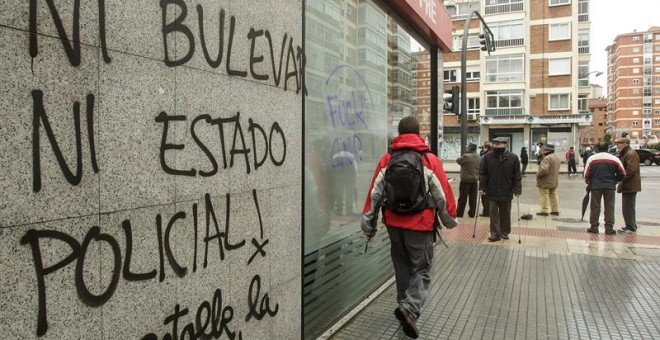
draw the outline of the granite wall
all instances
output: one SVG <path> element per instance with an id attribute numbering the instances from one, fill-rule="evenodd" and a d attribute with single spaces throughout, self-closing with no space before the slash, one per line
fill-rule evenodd
<path id="1" fill-rule="evenodd" d="M 160 0 L 0 0 L 0 239 L 0 334 L 7 339 L 47 338 L 56 339 L 165 339 L 213 337 L 231 339 L 292 339 L 300 337 L 302 105 L 302 2 L 298 0 Z"/>

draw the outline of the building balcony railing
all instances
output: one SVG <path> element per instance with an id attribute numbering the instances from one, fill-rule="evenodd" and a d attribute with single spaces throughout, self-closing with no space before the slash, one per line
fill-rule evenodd
<path id="1" fill-rule="evenodd" d="M 590 49 L 589 46 L 585 46 L 587 47 L 578 47 L 578 53 L 581 54 L 589 54 Z"/>
<path id="2" fill-rule="evenodd" d="M 578 17 L 578 21 L 581 22 L 585 22 L 589 21 L 589 14 L 579 14 Z"/>
<path id="3" fill-rule="evenodd" d="M 501 48 L 517 46 L 524 46 L 525 40 L 524 38 L 516 38 L 516 39 L 496 40 L 495 43 L 495 47 L 497 48 Z"/>
<path id="4" fill-rule="evenodd" d="M 522 11 L 524 10 L 524 3 L 522 2 L 518 2 L 514 3 L 505 4 L 491 5 L 487 5 L 485 8 L 485 14 L 497 14 L 513 12 Z"/>
<path id="5" fill-rule="evenodd" d="M 523 108 L 486 108 L 485 111 L 485 115 L 488 116 L 502 116 L 519 115 L 523 115 Z"/>

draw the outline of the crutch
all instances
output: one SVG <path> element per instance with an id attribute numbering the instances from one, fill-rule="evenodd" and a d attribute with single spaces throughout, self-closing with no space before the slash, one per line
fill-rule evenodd
<path id="1" fill-rule="evenodd" d="M 520 210 L 519 195 L 516 195 L 517 203 L 518 227 L 518 232 L 519 238 L 518 243 L 521 244 L 521 231 L 520 222 L 521 218 L 520 214 Z"/>
<path id="2" fill-rule="evenodd" d="M 477 196 L 477 202 L 475 210 L 475 219 L 473 231 L 473 236 L 471 237 L 475 238 L 476 236 L 476 227 L 479 215 L 480 205 L 480 201 L 481 193 L 482 192 L 478 191 Z"/>

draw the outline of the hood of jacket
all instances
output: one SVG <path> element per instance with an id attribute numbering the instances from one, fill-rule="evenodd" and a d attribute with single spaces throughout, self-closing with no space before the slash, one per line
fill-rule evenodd
<path id="1" fill-rule="evenodd" d="M 390 147 L 390 151 L 394 151 L 402 149 L 410 149 L 419 152 L 425 151 L 429 151 L 429 148 L 426 144 L 423 138 L 417 134 L 402 134 L 396 137 L 393 141 Z"/>

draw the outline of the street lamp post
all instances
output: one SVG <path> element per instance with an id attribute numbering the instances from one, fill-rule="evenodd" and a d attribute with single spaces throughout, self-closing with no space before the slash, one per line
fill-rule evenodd
<path id="1" fill-rule="evenodd" d="M 461 147 L 460 149 L 461 155 L 465 153 L 466 149 L 467 135 L 467 107 L 468 103 L 467 96 L 466 65 L 467 61 L 467 52 L 469 25 L 475 13 L 483 25 L 485 31 L 484 35 L 486 51 L 489 53 L 495 50 L 494 41 L 494 35 L 478 11 L 474 10 L 466 19 L 464 25 L 462 46 L 461 59 L 461 83 L 460 106 L 461 128 Z"/>

